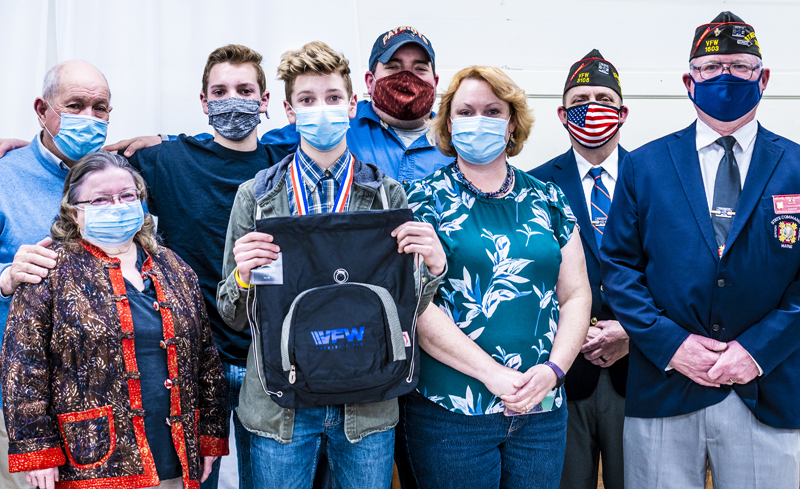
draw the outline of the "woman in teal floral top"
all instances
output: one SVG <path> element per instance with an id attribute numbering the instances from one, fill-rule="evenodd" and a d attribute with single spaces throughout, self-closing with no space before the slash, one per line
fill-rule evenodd
<path id="1" fill-rule="evenodd" d="M 421 372 L 417 393 L 406 398 L 402 415 L 412 470 L 420 487 L 496 487 L 555 488 L 559 486 L 566 436 L 566 412 L 562 378 L 578 353 L 589 322 L 590 294 L 583 253 L 572 212 L 561 190 L 552 183 L 545 184 L 509 165 L 506 157 L 518 154 L 531 131 L 533 120 L 524 92 L 504 72 L 492 67 L 469 67 L 456 74 L 443 98 L 435 126 L 443 153 L 456 157 L 453 163 L 408 188 L 409 205 L 418 219 L 433 224 L 447 254 L 448 270 L 433 301 L 437 304 L 420 317 Z"/>

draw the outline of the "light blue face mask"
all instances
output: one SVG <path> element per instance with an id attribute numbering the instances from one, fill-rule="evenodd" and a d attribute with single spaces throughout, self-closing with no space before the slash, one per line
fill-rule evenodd
<path id="1" fill-rule="evenodd" d="M 129 242 L 142 227 L 144 219 L 144 214 L 141 202 L 137 202 L 103 205 L 86 205 L 83 209 L 85 213 L 83 236 L 85 240 L 95 245 L 109 247 L 119 247 Z"/>
<path id="2" fill-rule="evenodd" d="M 452 142 L 459 155 L 466 161 L 473 164 L 482 165 L 495 160 L 506 148 L 506 135 L 508 120 L 481 116 L 461 117 L 452 120 Z"/>
<path id="3" fill-rule="evenodd" d="M 54 136 L 45 128 L 51 136 L 56 147 L 66 158 L 72 161 L 78 161 L 85 155 L 99 151 L 105 142 L 107 133 L 108 121 L 85 115 L 65 114 L 59 114 L 61 119 L 59 132 Z"/>
<path id="4" fill-rule="evenodd" d="M 344 137 L 349 127 L 349 105 L 324 105 L 292 109 L 297 116 L 296 129 L 311 146 L 320 151 L 328 151 L 336 147 Z"/>

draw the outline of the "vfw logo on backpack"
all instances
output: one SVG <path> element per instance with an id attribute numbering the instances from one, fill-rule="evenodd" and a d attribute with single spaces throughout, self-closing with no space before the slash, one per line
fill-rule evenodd
<path id="1" fill-rule="evenodd" d="M 353 346 L 363 346 L 362 342 L 365 328 L 363 326 L 359 328 L 330 330 L 324 331 L 312 331 L 311 333 L 318 350 L 325 347 L 330 348 L 337 348 Z M 345 343 L 340 340 L 347 340 Z"/>

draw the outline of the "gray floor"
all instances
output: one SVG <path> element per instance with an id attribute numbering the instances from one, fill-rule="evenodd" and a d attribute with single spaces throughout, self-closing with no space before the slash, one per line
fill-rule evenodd
<path id="1" fill-rule="evenodd" d="M 235 439 L 234 434 L 234 427 L 231 419 L 229 443 L 230 455 L 222 457 L 220 472 L 218 489 L 238 489 L 239 485 L 237 456 Z"/>

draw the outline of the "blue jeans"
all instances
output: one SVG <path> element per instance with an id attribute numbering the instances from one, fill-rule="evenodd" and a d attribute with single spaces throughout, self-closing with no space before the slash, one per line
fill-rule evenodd
<path id="1" fill-rule="evenodd" d="M 405 410 L 406 399 L 410 394 L 397 397 L 400 414 L 400 419 L 395 428 L 395 450 L 394 457 L 397 470 L 399 484 L 401 489 L 418 489 L 417 483 L 414 477 L 409 458 L 405 432 L 406 426 L 403 419 L 403 414 Z"/>
<path id="2" fill-rule="evenodd" d="M 411 469 L 419 487 L 453 488 L 558 489 L 565 454 L 567 410 L 565 405 L 553 412 L 506 417 L 503 413 L 471 416 L 454 413 L 439 406 L 418 393 L 414 392 L 406 396 L 404 406 L 400 414 L 400 423 L 404 423 Z"/>
<path id="3" fill-rule="evenodd" d="M 238 461 L 239 483 L 239 489 L 254 489 L 253 483 L 250 459 L 250 441 L 251 435 L 249 431 L 243 427 L 235 411 L 239 403 L 239 396 L 246 369 L 247 368 L 223 362 L 222 365 L 228 389 L 228 409 L 232 412 Z M 201 484 L 201 489 L 217 489 L 218 485 L 221 458 L 218 458 L 213 464 L 211 473 L 206 481 Z"/>
<path id="4" fill-rule="evenodd" d="M 261 488 L 280 487 L 290 489 L 307 489 L 311 487 L 316 469 L 320 444 L 324 435 L 326 439 L 332 486 L 337 489 L 390 488 L 392 475 L 394 431 L 390 430 L 365 436 L 361 441 L 354 443 L 348 441 L 344 432 L 344 410 L 342 406 L 329 406 L 317 408 L 296 410 L 291 443 L 282 444 L 273 439 L 253 434 L 251 438 L 251 459 L 255 486 Z"/>

